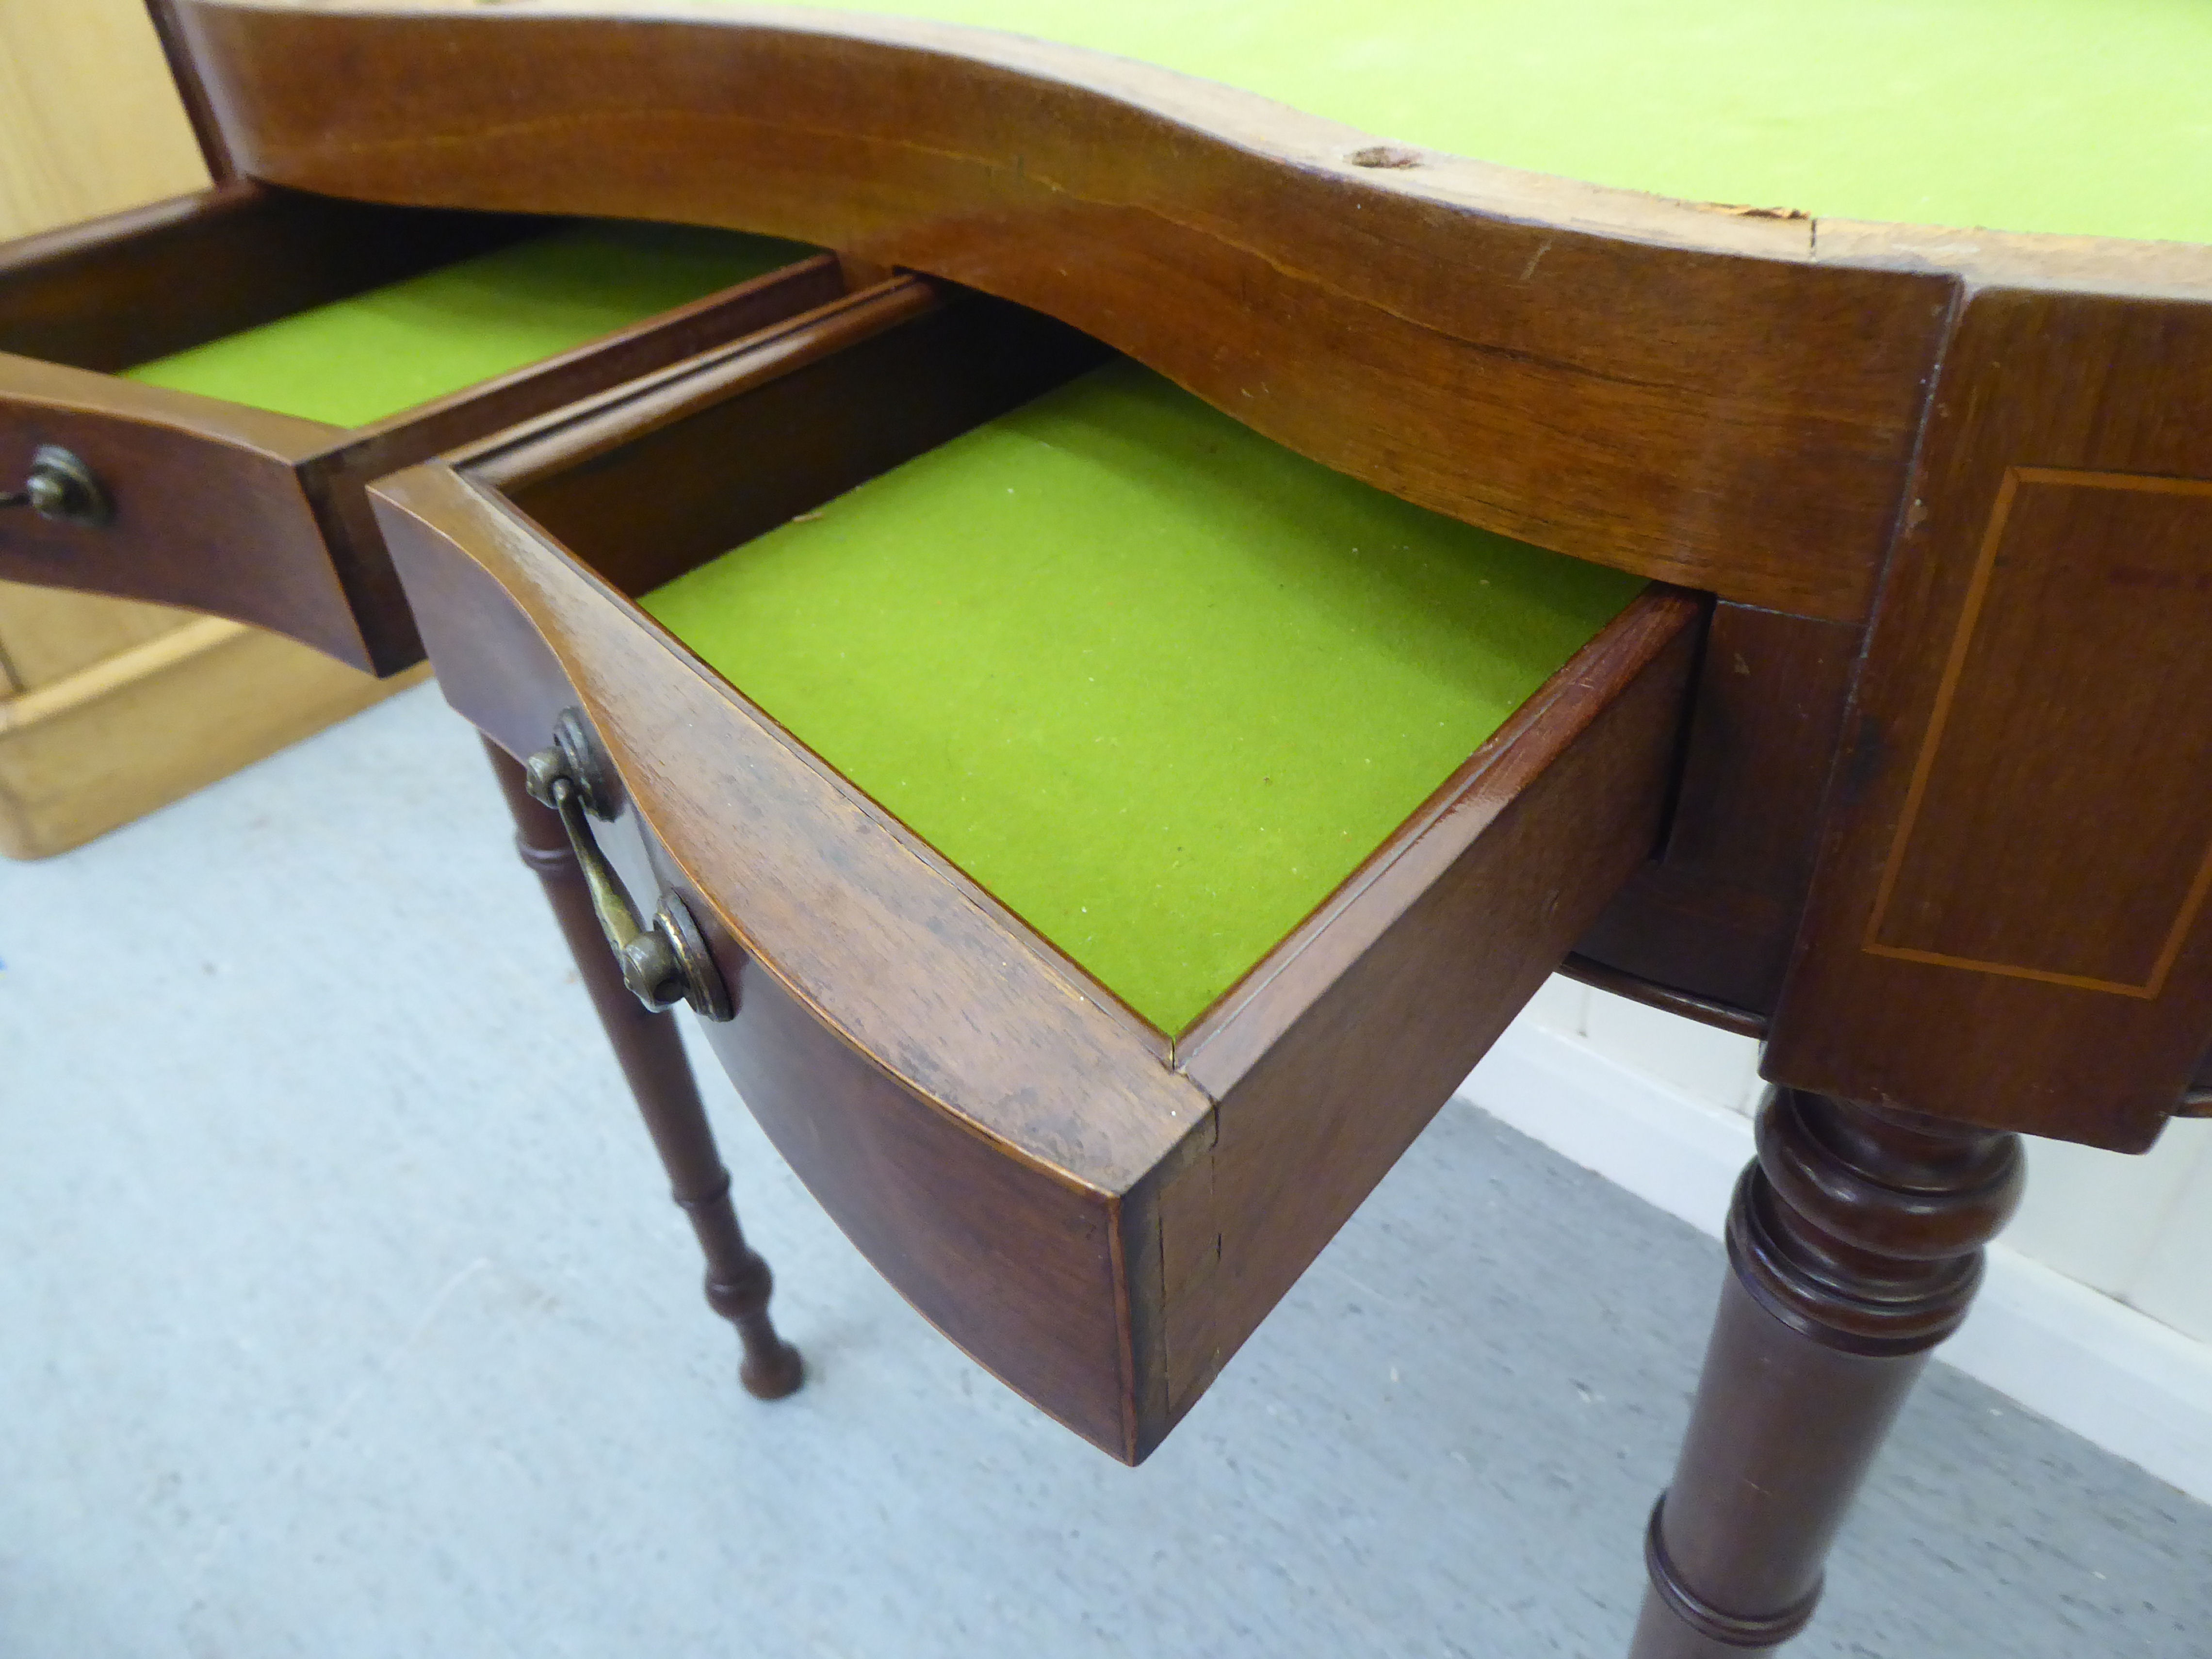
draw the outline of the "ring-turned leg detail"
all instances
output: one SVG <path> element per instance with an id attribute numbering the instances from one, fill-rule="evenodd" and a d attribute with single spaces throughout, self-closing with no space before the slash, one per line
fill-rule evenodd
<path id="1" fill-rule="evenodd" d="M 1654 1511 L 1645 1545 L 1650 1581 L 1631 1659 L 1715 1659 L 1778 1647 L 1805 1626 L 1820 1595 L 1822 1567 L 1838 1528 L 1929 1352 L 1962 1322 L 1982 1274 L 1982 1247 L 2008 1219 L 2022 1189 L 2022 1161 L 2017 1137 L 1785 1089 L 1770 1090 L 1759 1112 L 1757 1161 L 1744 1172 L 1730 1210 L 1727 1239 L 1731 1266 L 1675 1480 Z"/>
<path id="2" fill-rule="evenodd" d="M 706 1298 L 711 1309 L 736 1326 L 743 1348 L 739 1380 L 758 1399 L 777 1399 L 796 1391 L 804 1378 L 800 1355 L 775 1333 L 769 1311 L 773 1283 L 769 1267 L 745 1241 L 732 1202 L 730 1177 L 721 1160 L 677 1029 L 669 1016 L 649 1012 L 626 986 L 591 904 L 590 895 L 559 817 L 530 796 L 520 766 L 489 741 L 486 747 L 516 822 L 518 851 L 539 878 L 670 1180 L 675 1200 L 690 1219 L 707 1263 Z"/>

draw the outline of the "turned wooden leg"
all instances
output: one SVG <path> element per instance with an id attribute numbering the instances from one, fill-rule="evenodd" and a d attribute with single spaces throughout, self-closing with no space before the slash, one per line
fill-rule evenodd
<path id="1" fill-rule="evenodd" d="M 589 893 L 558 815 L 529 796 L 521 767 L 489 740 L 485 744 L 517 825 L 517 847 L 526 864 L 538 874 L 670 1179 L 675 1200 L 689 1217 L 707 1262 L 706 1297 L 711 1308 L 736 1326 L 743 1347 L 740 1378 L 747 1391 L 762 1399 L 782 1398 L 798 1389 L 804 1376 L 800 1355 L 776 1334 L 769 1311 L 773 1281 L 768 1264 L 745 1243 L 731 1199 L 731 1186 L 673 1020 L 648 1011 L 626 987 L 592 910 Z"/>
<path id="2" fill-rule="evenodd" d="M 1674 1481 L 1654 1510 L 1645 1542 L 1650 1582 L 1631 1659 L 1716 1659 L 1778 1646 L 1805 1626 L 1820 1593 L 1823 1562 L 1844 1514 L 1929 1352 L 1961 1322 L 1982 1274 L 1981 1246 L 2004 1224 L 2020 1198 L 2023 1164 L 2017 1138 L 1787 1089 L 1770 1089 L 1759 1115 L 1758 1158 L 1738 1184 L 1726 1234 L 1731 1266 Z"/>

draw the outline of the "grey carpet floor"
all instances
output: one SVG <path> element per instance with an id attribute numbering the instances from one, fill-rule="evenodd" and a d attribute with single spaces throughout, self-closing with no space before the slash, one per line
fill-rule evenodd
<path id="1" fill-rule="evenodd" d="M 859 1259 L 775 1158 L 718 1075 L 708 1082 L 749 1226 L 780 1273 L 779 1316 L 812 1368 L 803 1394 L 765 1407 L 736 1389 L 733 1343 L 698 1301 L 696 1264 L 531 879 L 518 866 L 473 738 L 425 689 L 72 855 L 0 870 L 0 1649 L 6 1659 L 423 1656 L 1203 1656 L 1616 1655 L 1640 1595 L 1639 1531 L 1678 1435 L 1722 1261 L 1713 1243 L 1461 1104 L 1449 1108 L 1158 1455 L 1136 1472 L 1116 1467 L 1013 1398 L 932 1333 Z M 1940 1366 L 1918 1395 L 1837 1555 L 1824 1616 L 1793 1654 L 2027 1658 L 2212 1654 L 2212 1512 Z"/>

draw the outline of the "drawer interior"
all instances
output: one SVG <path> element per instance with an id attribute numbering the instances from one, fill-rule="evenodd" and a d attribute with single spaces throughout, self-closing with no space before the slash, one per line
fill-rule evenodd
<path id="1" fill-rule="evenodd" d="M 339 200 L 240 181 L 88 222 L 0 245 L 0 351 L 100 373 L 113 373 L 521 240 L 545 226 L 519 216 L 398 208 Z"/>
<path id="2" fill-rule="evenodd" d="M 584 444 L 571 462 L 493 461 L 493 483 L 757 705 L 1162 1033 L 1182 1034 L 1389 841 L 1541 686 L 1628 607 L 1646 583 L 1432 514 L 1292 454 L 1133 363 L 1042 336 L 1011 345 L 1007 325 L 973 303 L 908 323 L 781 379 L 669 419 L 665 404 L 636 437 Z M 980 346 L 1039 367 L 1024 388 L 999 377 L 993 409 L 962 393 Z"/>
<path id="3" fill-rule="evenodd" d="M 1395 1161 L 1662 835 L 1705 609 L 1697 596 L 1561 558 L 1427 514 L 1297 458 L 1049 318 L 903 276 L 836 301 L 377 484 L 372 495 L 450 701 L 512 755 L 538 751 L 574 710 L 611 770 L 602 843 L 635 899 L 680 898 L 731 994 L 704 1032 L 776 1146 L 860 1247 L 942 1330 L 1061 1420 L 1133 1461 L 1158 1442 Z"/>
<path id="4" fill-rule="evenodd" d="M 835 258 L 775 239 L 687 227 L 383 207 L 319 198 L 246 181 L 0 246 L 0 478 L 21 479 L 42 447 L 66 448 L 98 479 L 107 509 L 86 519 L 17 514 L 0 532 L 0 570 L 11 577 L 207 611 L 287 634 L 353 665 L 386 674 L 418 661 L 422 646 L 364 493 L 368 481 L 591 397 L 839 298 L 848 284 Z"/>
<path id="5" fill-rule="evenodd" d="M 1125 360 L 1095 370 L 650 592 L 641 605 L 724 677 L 1166 1035 L 1181 1033 L 1348 876 L 1645 585 L 1639 579 L 1538 550 L 1422 510 L 1296 456 Z"/>
<path id="6" fill-rule="evenodd" d="M 799 261 L 812 250 L 778 240 L 702 228 L 618 222 L 566 223 L 357 294 L 296 311 L 123 370 L 125 378 L 346 427 L 362 427 Z"/>

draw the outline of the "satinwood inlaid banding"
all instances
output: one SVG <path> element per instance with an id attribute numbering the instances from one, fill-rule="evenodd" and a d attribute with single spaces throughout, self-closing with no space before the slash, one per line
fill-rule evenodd
<path id="1" fill-rule="evenodd" d="M 2170 796 L 2133 859 L 2100 856 L 2106 767 L 2117 753 L 2141 776 L 2199 770 L 2212 753 L 2212 658 L 2183 641 L 2212 629 L 2212 480 L 2016 466 L 2003 473 L 1866 933 L 1866 950 L 1879 955 L 2148 1000 L 2158 996 L 2212 885 L 2212 799 L 2198 793 Z M 2106 921 L 2096 930 L 2061 923 L 2044 910 L 1996 902 L 2006 892 L 2042 890 L 2062 879 Z M 2188 624 L 2171 637 L 2144 633 L 2145 604 L 2183 612 Z M 2142 718 L 2144 686 L 2156 687 L 2160 719 Z M 1990 877 L 1977 884 L 1960 880 L 1962 860 Z M 1922 821 L 1948 828 L 1942 837 L 1916 837 Z M 1946 741 L 1955 727 L 1974 739 Z"/>

